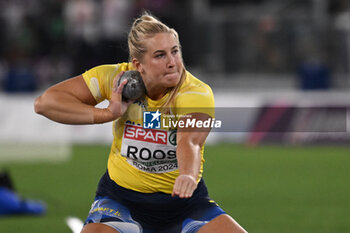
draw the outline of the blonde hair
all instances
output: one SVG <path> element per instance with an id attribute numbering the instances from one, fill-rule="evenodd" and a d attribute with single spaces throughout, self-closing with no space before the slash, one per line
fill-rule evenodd
<path id="1" fill-rule="evenodd" d="M 145 39 L 150 38 L 154 36 L 159 33 L 169 33 L 173 34 L 181 49 L 178 33 L 172 28 L 170 28 L 159 20 L 146 11 L 141 16 L 134 21 L 130 30 L 128 37 L 128 44 L 130 59 L 131 62 L 134 57 L 141 62 L 147 50 L 144 43 Z M 176 96 L 180 87 L 184 81 L 186 77 L 186 72 L 184 67 L 179 83 L 175 87 L 169 88 L 169 95 L 167 99 L 162 107 L 165 108 L 169 108 L 174 102 Z"/>

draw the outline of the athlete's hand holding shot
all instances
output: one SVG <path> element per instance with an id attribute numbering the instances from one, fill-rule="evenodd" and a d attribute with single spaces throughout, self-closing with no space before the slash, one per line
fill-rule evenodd
<path id="1" fill-rule="evenodd" d="M 203 120 L 214 118 L 214 98 L 210 87 L 193 76 L 184 67 L 178 34 L 174 29 L 170 28 L 148 13 L 144 14 L 134 21 L 129 33 L 128 42 L 130 57 L 130 62 L 95 67 L 76 77 L 66 80 L 47 89 L 35 102 L 35 111 L 54 121 L 67 124 L 95 124 L 113 121 L 113 132 L 114 136 L 108 161 L 106 173 L 101 178 L 97 188 L 95 199 L 84 225 L 82 233 L 158 233 L 162 232 L 167 233 L 242 233 L 246 231 L 214 202 L 209 198 L 206 186 L 202 177 L 204 144 L 210 129 L 205 130 L 158 127 L 148 128 L 143 126 L 144 114 L 153 114 L 153 120 L 160 119 L 160 114 L 167 113 L 176 117 Z M 123 100 L 122 93 L 127 81 L 122 81 L 118 87 L 117 83 L 123 73 L 130 70 L 136 70 L 141 74 L 146 90 L 146 95 L 137 100 Z M 109 100 L 109 107 L 102 109 L 94 106 L 105 99 Z"/>

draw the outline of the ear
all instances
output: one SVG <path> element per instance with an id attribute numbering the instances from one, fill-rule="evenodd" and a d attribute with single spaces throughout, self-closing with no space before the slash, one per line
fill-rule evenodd
<path id="1" fill-rule="evenodd" d="M 141 63 L 138 59 L 134 58 L 133 57 L 132 62 L 134 66 L 138 72 L 143 73 L 144 71 L 144 70 Z"/>

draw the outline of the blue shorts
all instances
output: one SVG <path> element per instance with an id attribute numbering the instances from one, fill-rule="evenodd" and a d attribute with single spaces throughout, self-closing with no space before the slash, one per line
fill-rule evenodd
<path id="1" fill-rule="evenodd" d="M 169 194 L 161 193 L 156 193 L 146 194 L 126 189 L 118 185 L 109 178 L 108 171 L 100 180 L 96 194 L 96 197 L 85 223 L 103 223 L 112 227 L 122 233 L 132 233 L 136 232 L 151 233 L 194 233 L 206 223 L 218 216 L 225 213 L 215 202 L 208 197 L 207 189 L 203 180 L 200 181 L 194 193 L 191 198 L 184 199 L 177 197 L 173 197 Z M 135 229 L 133 230 L 124 230 L 126 229 Z"/>

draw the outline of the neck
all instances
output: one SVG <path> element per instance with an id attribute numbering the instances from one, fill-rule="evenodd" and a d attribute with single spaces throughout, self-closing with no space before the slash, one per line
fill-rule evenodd
<path id="1" fill-rule="evenodd" d="M 153 100 L 158 100 L 162 98 L 169 90 L 169 88 L 164 87 L 160 87 L 149 85 L 148 86 L 146 82 L 145 84 L 147 92 L 147 96 Z"/>
<path id="2" fill-rule="evenodd" d="M 165 91 L 157 92 L 153 92 L 151 91 L 149 92 L 153 94 L 149 94 L 148 92 L 147 96 L 151 99 L 154 100 L 158 100 L 162 98 L 168 91 L 166 89 Z"/>

